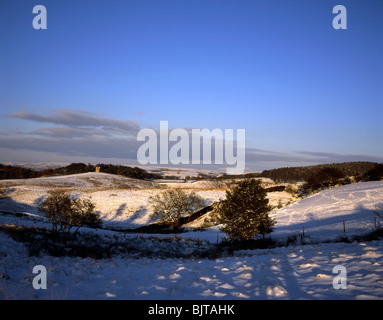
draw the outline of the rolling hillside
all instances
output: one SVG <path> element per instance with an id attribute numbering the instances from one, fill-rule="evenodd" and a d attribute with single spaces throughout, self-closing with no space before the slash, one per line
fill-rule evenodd
<path id="1" fill-rule="evenodd" d="M 296 238 L 291 244 L 265 249 L 239 250 L 218 252 L 215 246 L 218 234 L 220 242 L 224 236 L 216 226 L 207 230 L 180 234 L 177 239 L 170 235 L 139 235 L 95 229 L 82 228 L 81 233 L 85 238 L 78 238 L 77 249 L 87 254 L 90 239 L 97 239 L 96 247 L 111 247 L 107 257 L 92 258 L 75 255 L 51 255 L 42 250 L 37 254 L 31 254 L 30 245 L 0 229 L 0 299 L 159 299 L 163 300 L 180 299 L 237 299 L 241 300 L 264 299 L 383 299 L 383 239 L 352 241 L 354 236 L 368 233 L 374 229 L 375 210 L 383 210 L 383 181 L 353 184 L 326 190 L 272 212 L 277 221 L 276 230 L 268 236 L 282 243 L 287 239 Z M 33 219 L 25 219 L 25 215 L 0 214 L 0 226 L 47 226 L 45 222 L 37 219 L 38 214 L 32 212 L 37 193 L 44 194 L 53 182 L 56 187 L 62 184 L 74 186 L 75 192 L 83 192 L 87 188 L 100 187 L 88 180 L 94 175 L 79 175 L 58 181 L 50 179 L 29 181 L 22 185 L 8 185 L 0 202 L 3 209 L 13 209 L 7 206 L 17 203 L 11 196 L 16 196 L 18 192 L 30 190 L 30 204 L 18 202 L 19 209 L 31 215 Z M 113 204 L 113 198 L 123 198 L 118 189 L 106 189 L 88 193 L 104 208 Z M 35 275 L 31 272 L 36 264 L 46 267 L 48 274 L 48 290 L 33 290 L 32 283 Z M 124 218 L 124 208 L 120 207 L 120 216 L 115 214 L 115 208 L 111 208 L 111 214 L 104 217 L 104 222 L 124 222 L 145 224 L 146 213 L 139 214 L 134 218 L 128 215 Z M 347 270 L 346 288 L 338 289 L 333 285 L 338 273 L 334 271 L 339 265 Z M 130 200 L 139 202 L 145 200 L 130 192 L 146 192 L 159 190 L 152 186 L 148 189 L 119 190 L 126 193 L 126 203 Z M 103 187 L 107 187 L 108 176 L 104 176 Z M 377 227 L 382 228 L 382 220 L 377 220 Z M 345 220 L 346 232 L 342 229 Z M 305 225 L 305 236 L 301 236 Z M 70 248 L 63 247 L 63 253 Z M 219 256 L 211 256 L 215 251 Z M 353 242 L 344 241 L 346 237 Z M 204 258 L 201 253 L 211 258 Z"/>

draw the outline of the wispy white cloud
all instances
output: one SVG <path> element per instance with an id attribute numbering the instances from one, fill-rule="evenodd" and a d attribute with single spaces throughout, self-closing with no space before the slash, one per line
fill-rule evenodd
<path id="1" fill-rule="evenodd" d="M 80 138 L 97 137 L 95 136 L 104 137 L 111 137 L 114 130 L 105 130 L 101 128 L 85 128 L 63 127 L 48 127 L 46 128 L 41 128 L 37 129 L 27 132 L 28 135 L 32 135 L 45 137 L 49 137 L 70 138 Z M 24 134 L 26 133 L 21 133 Z"/>
<path id="2" fill-rule="evenodd" d="M 135 159 L 138 146 L 136 140 L 132 138 L 116 138 L 118 137 L 108 138 L 92 137 L 71 139 L 67 138 L 51 137 L 16 136 L 12 137 L 6 136 L 0 136 L 0 147 L 5 149 L 14 150 L 18 150 L 48 152 L 55 153 L 60 155 L 77 156 L 89 157 L 108 158 Z M 22 161 L 22 159 L 14 159 L 17 160 Z"/>
<path id="3" fill-rule="evenodd" d="M 96 115 L 87 111 L 67 109 L 59 109 L 48 115 L 41 115 L 28 111 L 22 111 L 14 113 L 8 115 L 8 117 L 34 121 L 34 122 L 47 123 L 74 128 L 101 128 L 105 130 L 111 130 L 112 132 L 124 134 L 136 134 L 139 129 L 139 126 L 137 122 L 130 120 L 118 120 L 106 118 L 99 115 Z"/>
<path id="4" fill-rule="evenodd" d="M 50 124 L 50 127 L 43 127 L 28 131 L 19 130 L 11 132 L 0 132 L 0 148 L 11 150 L 19 150 L 45 152 L 55 153 L 61 155 L 106 158 L 135 159 L 138 146 L 136 139 L 136 135 L 140 128 L 137 122 L 130 120 L 119 120 L 111 119 L 97 115 L 87 111 L 79 110 L 61 109 L 53 111 L 49 114 L 38 114 L 27 110 L 9 114 L 8 117 L 45 124 Z"/>
<path id="5" fill-rule="evenodd" d="M 130 120 L 122 120 L 110 119 L 87 111 L 79 110 L 60 109 L 47 114 L 37 114 L 28 110 L 9 114 L 8 117 L 52 125 L 28 131 L 19 130 L 11 132 L 0 132 L 0 147 L 6 152 L 20 152 L 25 151 L 26 155 L 30 152 L 55 154 L 65 157 L 73 157 L 79 160 L 79 157 L 99 159 L 121 159 L 121 162 L 132 161 L 137 161 L 137 151 L 141 143 L 136 142 L 136 137 L 140 128 L 137 122 Z M 365 155 L 361 154 L 341 154 L 315 151 L 295 150 L 283 152 L 246 147 L 246 171 L 257 171 L 274 168 L 352 161 L 364 161 L 383 162 L 383 157 Z M 214 169 L 220 166 L 214 166 L 214 151 L 212 157 L 213 164 L 209 168 Z M 212 151 L 215 147 L 215 140 L 212 140 Z M 189 134 L 191 129 L 187 128 Z M 24 159 L 13 159 L 19 161 Z M 157 146 L 159 149 L 159 140 Z"/>

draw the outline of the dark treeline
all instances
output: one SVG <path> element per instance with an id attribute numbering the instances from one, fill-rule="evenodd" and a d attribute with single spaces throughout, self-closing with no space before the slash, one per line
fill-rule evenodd
<path id="1" fill-rule="evenodd" d="M 40 176 L 38 172 L 31 169 L 20 167 L 0 164 L 0 179 L 16 179 L 31 178 L 35 178 Z"/>
<path id="2" fill-rule="evenodd" d="M 160 175 L 156 174 L 147 172 L 146 170 L 136 167 L 131 167 L 119 165 L 105 164 L 98 164 L 94 167 L 100 167 L 100 172 L 115 174 L 137 179 L 160 179 L 163 177 Z"/>
<path id="3" fill-rule="evenodd" d="M 318 165 L 301 167 L 291 167 L 281 168 L 269 170 L 264 170 L 259 176 L 270 178 L 277 182 L 292 182 L 305 181 L 325 168 L 329 168 L 338 170 L 343 173 L 344 176 L 354 176 L 369 180 L 379 180 L 375 178 L 380 175 L 376 173 L 382 165 L 374 162 L 346 162 L 342 163 L 338 163 Z M 371 179 L 373 173 L 375 179 Z"/>
<path id="4" fill-rule="evenodd" d="M 302 181 L 306 181 L 311 177 L 319 173 L 321 169 L 328 168 L 336 169 L 342 172 L 345 177 L 349 177 L 353 176 L 365 180 L 378 180 L 383 178 L 383 164 L 379 164 L 374 162 L 346 162 L 339 163 L 300 167 L 290 167 L 267 170 L 265 170 L 260 173 L 248 173 L 241 175 L 223 175 L 217 179 L 253 178 L 266 177 L 278 182 L 288 182 L 290 183 Z M 137 179 L 158 179 L 165 178 L 161 175 L 147 172 L 147 171 L 137 167 L 130 167 L 121 165 L 101 164 L 96 165 L 80 163 L 73 163 L 67 166 L 54 169 L 34 170 L 21 167 L 0 164 L 0 180 L 7 179 L 19 179 L 34 178 L 48 176 L 76 174 L 90 172 L 95 172 L 96 167 L 100 167 L 100 172 L 115 174 Z M 201 174 L 197 177 L 192 177 L 199 179 L 215 179 L 210 176 Z"/>
<path id="5" fill-rule="evenodd" d="M 220 179 L 229 179 L 258 178 L 262 177 L 269 178 L 277 182 L 282 182 L 291 183 L 305 181 L 311 177 L 321 172 L 322 169 L 335 169 L 340 171 L 344 177 L 358 177 L 364 180 L 379 180 L 379 177 L 382 177 L 382 170 L 383 164 L 379 164 L 375 162 L 361 162 L 350 162 L 327 164 L 323 164 L 310 166 L 294 167 L 288 167 L 266 170 L 259 173 L 247 173 L 239 175 L 223 175 L 217 178 Z M 211 179 L 211 177 L 200 174 L 196 179 Z"/>
<path id="6" fill-rule="evenodd" d="M 99 167 L 101 172 L 120 175 L 131 178 L 140 179 L 158 179 L 162 177 L 159 175 L 150 173 L 138 167 L 129 167 L 120 165 L 104 164 L 98 164 L 96 165 L 80 163 L 73 163 L 67 166 L 53 169 L 38 170 L 39 171 L 21 167 L 0 164 L 0 180 L 7 179 L 21 179 L 34 178 L 48 176 L 68 175 L 91 172 L 95 172 L 97 166 Z"/>

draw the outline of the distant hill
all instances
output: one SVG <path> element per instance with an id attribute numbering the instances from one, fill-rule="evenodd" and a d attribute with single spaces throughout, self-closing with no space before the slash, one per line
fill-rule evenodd
<path id="1" fill-rule="evenodd" d="M 39 171 L 47 169 L 54 169 L 64 167 L 68 165 L 69 165 L 69 163 L 59 162 L 22 162 L 9 161 L 1 163 L 4 165 L 19 167 L 27 168 L 32 170 Z"/>
<path id="2" fill-rule="evenodd" d="M 86 173 L 63 175 L 44 177 L 23 179 L 12 179 L 0 181 L 0 189 L 20 186 L 31 191 L 33 187 L 53 189 L 58 188 L 72 188 L 78 190 L 82 188 L 93 191 L 97 190 L 112 189 L 154 189 L 159 187 L 155 182 L 129 178 L 119 175 L 103 173 L 88 172 Z"/>
<path id="3" fill-rule="evenodd" d="M 305 180 L 316 172 L 323 168 L 335 168 L 343 172 L 347 176 L 363 176 L 369 171 L 375 168 L 379 164 L 374 162 L 361 162 L 349 162 L 328 164 L 324 164 L 311 166 L 297 167 L 289 167 L 267 170 L 262 171 L 261 176 L 270 178 L 277 182 L 296 182 Z"/>
<path id="4" fill-rule="evenodd" d="M 137 179 L 158 179 L 162 177 L 159 175 L 145 171 L 146 170 L 136 167 L 131 167 L 119 165 L 105 164 L 98 164 L 95 166 L 90 164 L 78 163 L 73 163 L 64 167 L 54 168 L 50 168 L 42 170 L 35 170 L 28 168 L 17 166 L 6 165 L 0 164 L 0 180 L 9 179 L 23 179 L 43 177 L 66 175 L 77 174 L 91 172 L 95 172 L 96 167 L 100 167 L 100 172 L 120 175 L 125 177 Z"/>
<path id="5" fill-rule="evenodd" d="M 159 169 L 155 171 L 152 167 L 150 172 L 138 167 L 131 167 L 122 165 L 102 164 L 95 165 L 80 163 L 73 163 L 66 166 L 49 168 L 41 170 L 35 170 L 21 166 L 17 166 L 0 164 L 0 180 L 9 179 L 23 179 L 65 175 L 94 172 L 96 167 L 100 167 L 100 172 L 120 175 L 125 177 L 137 179 L 162 179 L 166 177 L 166 169 Z M 262 177 L 269 178 L 277 182 L 285 182 L 290 183 L 303 181 L 323 168 L 336 168 L 343 172 L 345 176 L 355 176 L 363 178 L 370 176 L 380 176 L 383 164 L 379 164 L 375 162 L 350 162 L 327 164 L 323 164 L 311 166 L 295 167 L 287 167 L 268 170 L 265 170 L 260 173 L 248 173 L 240 175 L 228 175 L 224 174 L 218 177 L 221 179 L 248 178 L 258 178 Z M 208 174 L 199 173 L 198 176 L 192 178 L 205 180 L 215 178 Z M 378 173 L 374 172 L 374 168 L 378 170 Z M 379 180 L 375 178 L 366 180 Z"/>

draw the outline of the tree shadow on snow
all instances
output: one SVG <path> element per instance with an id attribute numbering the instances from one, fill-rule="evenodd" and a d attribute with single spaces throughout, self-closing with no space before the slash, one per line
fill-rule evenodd
<path id="1" fill-rule="evenodd" d="M 18 218 L 22 217 L 29 220 L 47 220 L 40 212 L 38 208 L 38 202 L 35 201 L 34 205 L 32 205 L 16 201 L 9 196 L 5 196 L 0 198 L 0 214 L 5 216 Z"/>
<path id="2" fill-rule="evenodd" d="M 376 217 L 377 226 L 381 226 L 383 223 L 383 219 L 380 219 L 376 214 L 376 209 L 367 208 L 362 205 L 358 205 L 352 212 L 348 214 L 329 217 L 317 220 L 313 214 L 307 214 L 310 220 L 284 226 L 280 226 L 276 225 L 275 231 L 278 232 L 291 231 L 292 234 L 301 234 L 304 226 L 305 234 L 309 236 L 311 232 L 316 235 L 321 235 L 321 234 L 334 232 L 334 234 L 339 235 L 339 231 L 343 231 L 343 220 L 344 222 L 346 236 L 348 231 L 352 232 L 355 231 L 362 232 L 362 228 L 367 233 L 373 230 L 374 226 L 374 217 Z M 376 204 L 377 209 L 382 208 L 380 211 L 383 215 L 383 202 Z"/>

